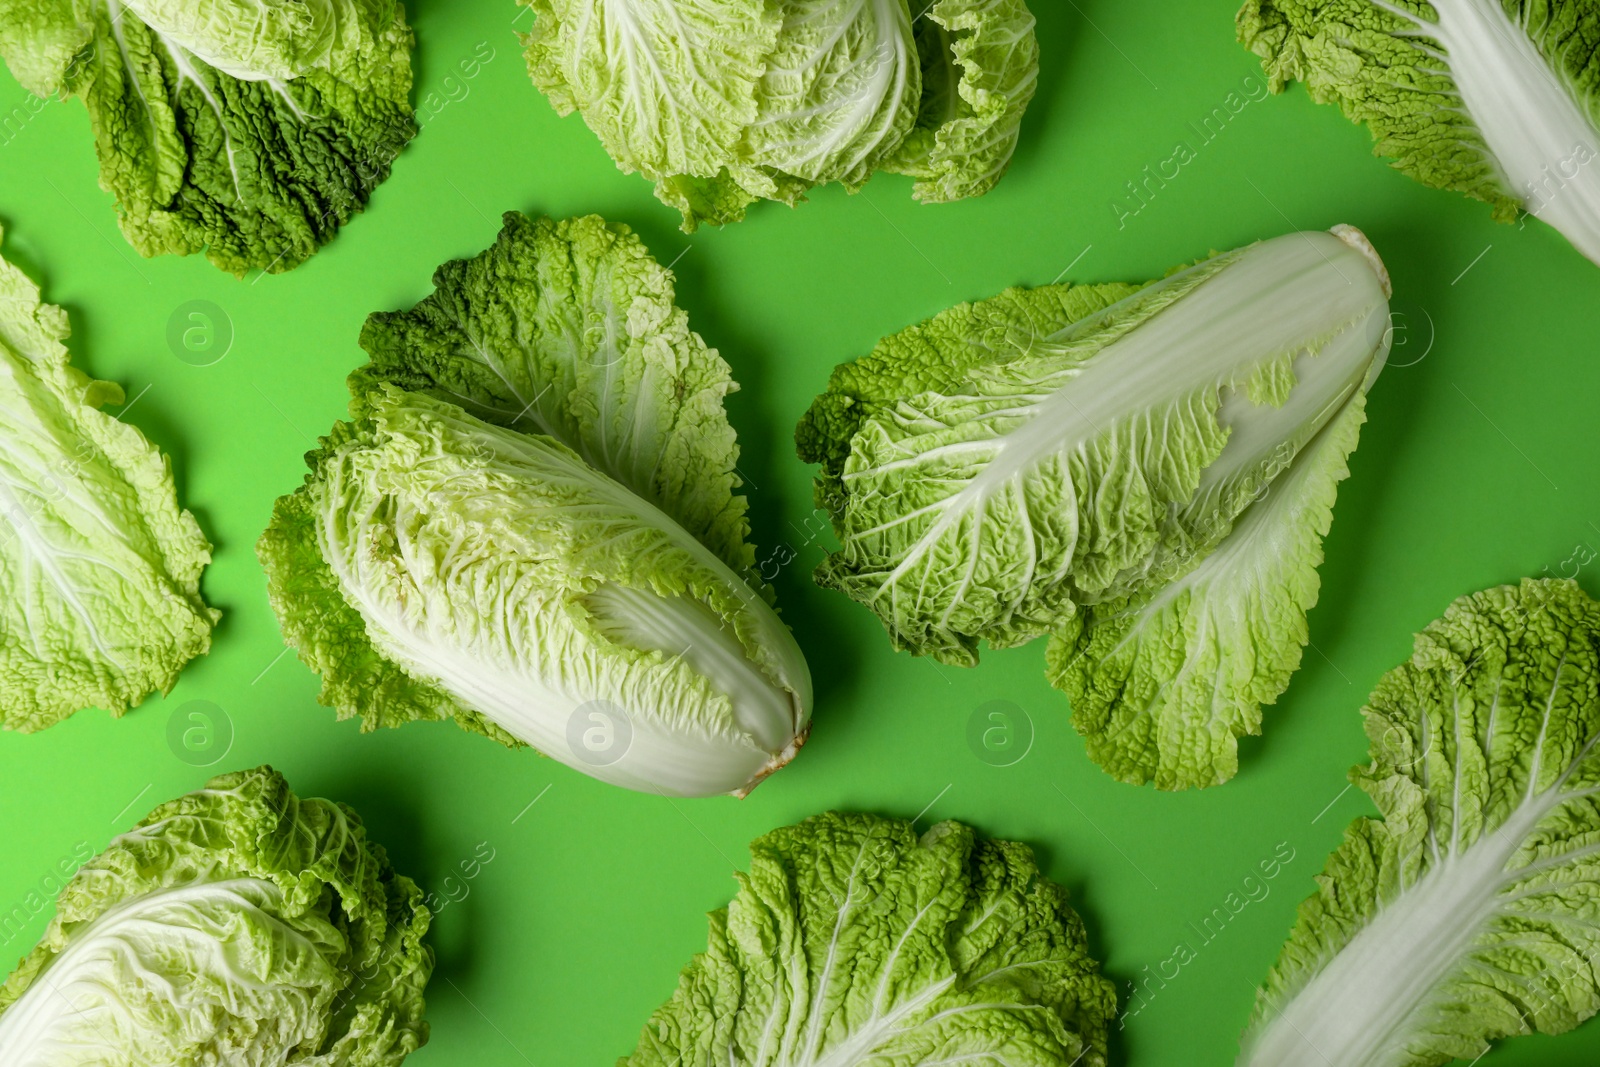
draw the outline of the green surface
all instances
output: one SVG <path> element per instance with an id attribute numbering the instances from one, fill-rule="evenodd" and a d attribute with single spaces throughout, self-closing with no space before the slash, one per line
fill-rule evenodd
<path id="1" fill-rule="evenodd" d="M 1410 637 L 1458 595 L 1526 575 L 1571 573 L 1600 546 L 1600 433 L 1595 433 L 1600 272 L 1542 225 L 1494 226 L 1484 205 L 1419 187 L 1370 156 L 1368 134 L 1299 91 L 1261 101 L 1255 60 L 1233 42 L 1230 0 L 1119 4 L 1104 0 L 1038 0 L 1043 76 L 1012 174 L 985 199 L 935 208 L 912 203 L 909 180 L 879 177 L 855 198 L 826 188 L 797 210 L 762 204 L 739 226 L 685 238 L 644 180 L 619 174 L 580 121 L 557 118 L 523 73 L 510 1 L 413 2 L 422 129 L 370 206 L 332 245 L 290 275 L 236 281 L 198 258 L 141 261 L 116 232 L 111 199 L 99 190 L 87 115 L 79 102 L 29 109 L 25 92 L 0 73 L 0 216 L 5 250 L 71 312 L 77 365 L 128 386 L 131 418 L 173 457 L 183 498 L 219 547 L 204 590 L 225 613 L 211 654 L 121 722 L 92 710 L 37 736 L 0 735 L 0 916 L 28 903 L 55 863 L 84 842 L 96 849 L 162 800 L 199 786 L 209 774 L 271 761 L 299 792 L 352 802 L 405 871 L 452 902 L 436 918 L 431 1044 L 412 1060 L 420 1066 L 604 1063 L 625 1052 L 705 935 L 704 912 L 726 902 L 751 837 L 831 806 L 971 821 L 988 834 L 1031 841 L 1086 917 L 1093 949 L 1125 990 L 1188 941 L 1196 957 L 1127 1020 L 1114 1045 L 1115 1063 L 1230 1064 L 1260 982 L 1342 826 L 1369 807 L 1343 776 L 1366 752 L 1357 710 L 1377 676 L 1409 655 Z M 745 389 L 729 405 L 742 440 L 756 540 L 818 680 L 815 732 L 799 759 L 745 800 L 672 801 L 624 792 L 441 723 L 364 736 L 315 703 L 316 679 L 283 650 L 252 549 L 275 497 L 300 481 L 302 452 L 345 410 L 344 374 L 365 360 L 355 341 L 366 313 L 413 304 L 439 262 L 485 249 L 510 208 L 561 216 L 594 211 L 635 227 L 676 274 L 691 324 L 726 356 Z M 1305 666 L 1267 718 L 1265 739 L 1244 742 L 1238 779 L 1205 792 L 1170 796 L 1117 784 L 1090 764 L 1043 672 L 1043 641 L 960 670 L 893 653 L 871 614 L 808 580 L 820 553 L 807 469 L 793 458 L 790 430 L 835 363 L 865 353 L 880 335 L 1016 282 L 1143 280 L 1215 249 L 1338 221 L 1360 225 L 1383 252 L 1395 279 L 1398 342 L 1336 509 Z M 213 301 L 232 323 L 233 347 L 219 363 L 196 367 L 168 349 L 168 318 L 191 300 Z M 1032 722 L 1032 748 L 1013 766 L 991 766 L 968 747 L 968 720 L 989 701 L 1009 701 Z M 209 768 L 183 761 L 167 743 L 169 723 L 193 700 L 212 701 L 232 725 L 231 747 Z M 1566 1037 L 1518 1039 L 1479 1061 L 1483 1066 L 1590 1064 L 1600 1057 L 1600 1022 Z M 1279 848 L 1294 858 L 1207 944 L 1196 927 Z M 1194 154 L 1136 215 L 1127 186 L 1174 156 L 1185 141 Z M 45 928 L 47 908 L 15 935 L 0 929 L 0 953 L 19 957 Z M 492 50 L 493 58 L 466 79 L 457 63 Z M 1579 581 L 1600 593 L 1600 563 L 1589 563 Z M 1215 107 L 1211 140 L 1195 131 Z"/>

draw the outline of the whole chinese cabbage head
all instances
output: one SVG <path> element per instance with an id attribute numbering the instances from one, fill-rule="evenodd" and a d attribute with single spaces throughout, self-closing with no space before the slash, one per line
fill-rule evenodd
<path id="1" fill-rule="evenodd" d="M 721 403 L 733 387 L 726 364 L 693 333 L 673 300 L 672 278 L 629 231 L 593 216 L 559 223 L 511 214 L 496 245 L 478 258 L 441 267 L 435 293 L 411 311 L 372 317 L 362 339 L 374 361 L 352 376 L 354 418 L 323 440 L 304 487 L 280 501 L 259 550 L 285 637 L 324 678 L 323 701 L 373 727 L 442 716 L 506 742 L 525 742 L 597 779 L 673 795 L 742 794 L 793 757 L 810 728 L 811 684 L 805 659 L 756 580 L 743 499 L 735 494 L 737 445 Z"/>
<path id="2" fill-rule="evenodd" d="M 879 169 L 914 176 L 919 201 L 942 202 L 980 195 L 995 186 L 1009 165 L 1023 114 L 1036 89 L 1038 54 L 1033 18 L 1023 0 L 940 0 L 912 5 L 906 0 L 520 0 L 532 7 L 536 21 L 524 38 L 531 77 L 563 116 L 577 110 L 621 168 L 653 179 L 659 199 L 683 212 L 684 229 L 739 220 L 757 198 L 796 203 L 814 186 L 835 181 L 854 191 Z"/>

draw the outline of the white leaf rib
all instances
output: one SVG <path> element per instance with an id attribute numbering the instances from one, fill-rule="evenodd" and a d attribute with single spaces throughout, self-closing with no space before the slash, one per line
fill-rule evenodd
<path id="1" fill-rule="evenodd" d="M 812 998 L 810 1017 L 803 1050 L 797 1064 L 808 1065 L 813 1064 L 823 1023 L 821 1006 L 826 994 L 838 956 L 840 935 L 846 924 L 853 901 L 853 895 L 862 860 L 871 839 L 863 837 L 846 882 L 844 898 L 837 905 L 837 912 L 826 955 Z"/>
<path id="2" fill-rule="evenodd" d="M 1590 108 L 1568 73 L 1564 56 L 1549 56 L 1526 22 L 1531 6 L 1516 22 L 1496 0 L 1433 0 L 1434 21 L 1383 0 L 1372 2 L 1415 30 L 1405 36 L 1430 37 L 1439 42 L 1439 48 L 1419 39 L 1417 49 L 1441 64 L 1439 74 L 1450 79 L 1469 133 L 1463 139 L 1477 146 L 1497 173 L 1506 193 L 1563 234 L 1585 256 L 1600 263 L 1600 131 Z M 1568 165 L 1576 163 L 1575 172 L 1567 174 Z M 1560 184 L 1551 188 L 1552 174 Z"/>
<path id="3" fill-rule="evenodd" d="M 1360 255 L 1329 235 L 1296 235 L 1251 250 L 1142 323 L 1140 330 L 1121 330 L 1102 347 L 1077 359 L 1063 386 L 994 437 L 936 445 L 923 455 L 896 457 L 844 475 L 852 491 L 843 522 L 845 555 L 864 591 L 862 598 L 880 612 L 887 601 L 890 619 L 906 617 L 900 589 L 911 581 L 917 589 L 914 606 L 924 602 L 941 545 L 952 545 L 951 557 L 981 552 L 972 535 L 989 530 L 983 519 L 1003 492 L 1009 497 L 1013 478 L 1032 478 L 1051 460 L 1066 465 L 1107 434 L 1151 437 L 1153 410 L 1171 404 L 1176 421 L 1201 393 L 1224 388 L 1260 362 L 1306 347 L 1304 337 L 1328 334 L 1349 335 L 1337 365 L 1375 357 L 1361 330 L 1383 300 L 1375 275 L 1367 286 L 1351 285 L 1342 271 L 1336 307 L 1318 297 L 1316 322 L 1262 322 L 1255 302 L 1278 299 L 1289 291 L 1324 290 L 1323 272 L 1338 270 L 1333 260 Z M 909 480 L 923 488 L 941 490 L 941 497 L 916 509 L 919 532 L 902 546 L 889 543 L 878 484 Z M 885 437 L 897 441 L 911 439 L 958 420 L 954 407 L 926 429 L 908 420 L 910 408 L 885 415 Z M 977 630 L 1014 617 L 1027 590 L 1005 583 Z M 981 418 L 998 398 L 957 395 L 939 399 Z M 1070 574 L 1076 552 L 1070 544 L 1051 545 L 1050 575 Z M 854 538 L 850 529 L 853 510 L 874 524 L 872 534 L 884 543 Z M 948 471 L 948 460 L 985 457 L 976 473 Z M 1068 331 L 1051 341 L 1066 351 L 1084 347 L 1083 338 Z M 929 627 L 944 626 L 956 613 L 942 601 Z M 970 577 L 935 589 L 959 595 L 972 586 Z M 1043 555 L 1016 573 L 1039 577 Z M 1070 503 L 1080 505 L 1071 477 L 1062 477 Z M 1076 328 L 1092 333 L 1094 324 L 1087 319 Z M 1150 445 L 1156 451 L 1170 446 L 1164 439 Z M 1151 299 L 1148 290 L 1129 299 Z M 1126 359 L 1113 359 L 1126 344 Z"/>
<path id="4" fill-rule="evenodd" d="M 1520 866 L 1510 866 L 1545 820 L 1580 795 L 1563 791 L 1566 781 L 1590 756 L 1600 734 L 1589 737 L 1553 784 L 1541 791 L 1524 790 L 1521 802 L 1498 824 L 1465 849 L 1435 859 L 1421 877 L 1381 904 L 1377 913 L 1249 1038 L 1241 1065 L 1296 1064 L 1308 1045 L 1337 1067 L 1384 1067 L 1401 1062 L 1393 1058 L 1401 1040 L 1454 968 L 1478 966 L 1505 973 L 1475 956 L 1508 945 L 1541 946 L 1520 936 L 1489 936 L 1493 923 L 1508 916 L 1553 923 L 1572 922 L 1563 915 L 1518 907 L 1526 900 L 1557 894 L 1575 885 L 1595 883 L 1592 876 L 1544 879 L 1548 872 L 1572 869 L 1600 853 L 1600 842 L 1569 849 Z M 1565 651 L 1556 666 L 1543 709 L 1536 754 L 1527 771 L 1530 784 L 1539 780 L 1550 715 L 1569 663 Z M 1430 843 L 1437 815 L 1427 813 Z M 1490 721 L 1499 710 L 1498 687 Z"/>

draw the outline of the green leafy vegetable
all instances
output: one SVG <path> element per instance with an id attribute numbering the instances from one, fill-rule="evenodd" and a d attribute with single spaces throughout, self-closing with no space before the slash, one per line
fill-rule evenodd
<path id="1" fill-rule="evenodd" d="M 878 614 L 896 647 L 962 666 L 976 663 L 980 639 L 1007 648 L 1051 632 L 1050 679 L 1073 698 L 1074 720 L 1098 763 L 1123 780 L 1179 789 L 1224 781 L 1236 771 L 1236 737 L 1259 729 L 1260 705 L 1277 698 L 1298 662 L 1334 493 L 1363 417 L 1364 394 L 1388 354 L 1387 278 L 1364 236 L 1342 227 L 1337 233 L 1297 233 L 1214 258 L 1151 286 L 1045 287 L 957 308 L 884 341 L 868 358 L 840 367 L 796 430 L 800 456 L 822 465 L 816 489 L 842 544 L 817 570 L 818 583 L 844 592 Z"/>
<path id="2" fill-rule="evenodd" d="M 409 104 L 413 37 L 399 0 L 136 0 L 0 0 L 0 54 L 23 86 L 40 96 L 82 97 L 89 111 L 104 188 L 116 195 L 123 234 L 143 256 L 205 252 L 216 266 L 239 275 L 253 269 L 280 273 L 304 262 L 362 207 L 417 128 Z"/>
<path id="3" fill-rule="evenodd" d="M 1600 261 L 1600 104 L 1595 94 L 1599 77 L 1600 6 L 1589 0 L 1319 0 L 1247 0 L 1236 19 L 1240 40 L 1260 56 L 1275 92 L 1292 80 L 1304 81 L 1316 101 L 1337 103 L 1348 118 L 1369 125 L 1379 154 L 1392 158 L 1396 167 L 1427 186 L 1459 191 L 1490 203 L 1498 220 L 1509 221 L 1522 209 L 1555 227 L 1591 260 Z"/>
<path id="4" fill-rule="evenodd" d="M 694 334 L 673 302 L 672 280 L 629 231 L 592 216 L 558 223 L 511 214 L 496 246 L 474 260 L 441 267 L 435 293 L 409 312 L 373 316 L 362 335 L 373 362 L 352 376 L 354 422 L 340 425 L 309 458 L 312 472 L 302 490 L 280 500 L 259 549 L 285 637 L 324 678 L 322 700 L 371 728 L 445 716 L 508 743 L 523 742 L 601 780 L 674 795 L 741 794 L 793 757 L 809 730 L 811 679 L 798 645 L 767 602 L 745 579 L 753 564 L 743 499 L 735 495 L 737 446 L 721 402 L 734 388 L 725 363 Z"/>
<path id="5" fill-rule="evenodd" d="M 382 12 L 384 6 L 343 2 L 337 6 L 329 0 L 122 0 L 122 7 L 161 36 L 171 40 L 212 67 L 235 78 L 260 80 L 269 79 L 288 81 L 329 59 L 342 21 L 368 8 Z"/>
<path id="6" fill-rule="evenodd" d="M 1044 877 L 1024 844 L 985 840 L 960 822 L 942 822 L 920 837 L 906 821 L 832 812 L 768 834 L 751 845 L 752 862 L 731 905 L 711 915 L 709 948 L 685 968 L 674 997 L 654 1013 L 626 1067 L 711 1067 L 731 1063 L 770 1067 L 810 1064 L 880 1064 L 895 1067 L 940 1063 L 967 1063 L 1021 1067 L 1104 1067 L 1108 1024 L 1115 1012 L 1115 991 L 1087 950 L 1085 931 L 1062 889 Z"/>
<path id="7" fill-rule="evenodd" d="M 1322 538 L 1328 533 L 1338 483 L 1347 475 L 1346 458 L 1354 450 L 1365 415 L 1364 394 L 1355 393 L 1237 518 L 1231 531 L 1193 568 L 1171 582 L 1084 608 L 1065 621 L 1050 643 L 1047 659 L 1051 682 L 1071 695 L 1075 721 L 1095 761 L 1119 779 L 1171 789 L 1222 783 L 1238 772 L 1237 737 L 1261 733 L 1261 705 L 1273 703 L 1287 687 L 1309 638 L 1306 615 L 1318 598 Z"/>
<path id="8" fill-rule="evenodd" d="M 722 403 L 737 387 L 724 360 L 689 328 L 687 314 L 675 305 L 674 280 L 630 230 L 592 215 L 560 222 L 508 212 L 499 238 L 488 251 L 470 260 L 448 262 L 435 273 L 436 292 L 408 311 L 370 315 L 360 338 L 371 362 L 351 375 L 351 390 L 359 397 L 385 382 L 452 402 L 492 424 L 556 439 L 670 516 L 737 571 L 754 567 L 744 498 L 736 494 L 738 445 Z"/>
<path id="9" fill-rule="evenodd" d="M 323 1067 L 394 1067 L 428 1040 L 422 996 L 434 959 L 422 940 L 431 919 L 416 885 L 390 868 L 382 848 L 367 841 L 359 818 L 345 806 L 322 800 L 298 800 L 279 774 L 265 767 L 215 778 L 203 789 L 163 805 L 80 869 L 63 890 L 47 933 L 0 989 L 0 1061 L 12 1067 L 202 1067 L 221 1064 Z"/>
<path id="10" fill-rule="evenodd" d="M 763 198 L 794 204 L 816 185 L 838 181 L 854 192 L 878 169 L 913 175 L 918 200 L 942 202 L 984 194 L 1002 178 L 1013 154 L 1023 114 L 1036 88 L 1038 53 L 1033 18 L 1023 0 L 937 0 L 914 11 L 906 0 L 523 0 L 535 13 L 533 30 L 523 35 L 531 77 L 563 116 L 578 111 L 622 170 L 654 180 L 659 199 L 682 211 L 685 229 L 740 220 L 749 204 Z"/>
<path id="11" fill-rule="evenodd" d="M 1479 1058 L 1495 1039 L 1526 1032 L 1562 1033 L 1600 1009 L 1600 929 L 1594 922 L 1594 902 L 1600 895 L 1600 606 L 1570 581 L 1527 580 L 1460 599 L 1417 637 L 1413 658 L 1382 678 L 1363 711 L 1373 762 L 1349 775 L 1375 802 L 1382 817 L 1354 821 L 1326 865 L 1262 991 L 1239 1063 L 1253 1067 L 1317 1063 L 1337 1067 L 1418 1067 Z"/>
<path id="12" fill-rule="evenodd" d="M 0 259 L 0 725 L 26 733 L 47 727 L 86 707 L 99 706 L 119 715 L 154 690 L 169 691 L 188 661 L 209 650 L 211 628 L 220 615 L 200 599 L 199 580 L 211 549 L 192 514 L 179 508 L 169 462 L 137 429 L 98 410 L 125 401 L 119 385 L 92 380 L 69 364 L 67 312 L 41 302 L 39 289 L 16 267 Z"/>

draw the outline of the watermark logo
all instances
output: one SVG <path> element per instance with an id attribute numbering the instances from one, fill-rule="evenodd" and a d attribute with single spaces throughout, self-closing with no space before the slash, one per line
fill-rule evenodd
<path id="1" fill-rule="evenodd" d="M 231 719 L 221 707 L 209 700 L 191 700 L 177 707 L 168 719 L 166 734 L 169 749 L 182 761 L 196 767 L 207 767 L 217 763 L 227 756 L 234 739 L 234 730 Z"/>
<path id="2" fill-rule="evenodd" d="M 1230 90 L 1219 103 L 1198 119 L 1189 122 L 1186 137 L 1176 141 L 1170 153 L 1153 165 L 1146 165 L 1137 178 L 1125 182 L 1126 193 L 1109 203 L 1119 230 L 1125 229 L 1129 220 L 1138 216 L 1168 184 L 1178 179 L 1184 169 L 1196 160 L 1203 149 L 1218 138 L 1251 104 L 1266 100 L 1270 94 L 1267 84 L 1253 74 L 1243 78 L 1237 89 Z"/>
<path id="3" fill-rule="evenodd" d="M 1018 705 L 1008 700 L 992 700 L 981 705 L 972 712 L 967 721 L 966 736 L 968 747 L 984 763 L 997 767 L 1011 766 L 1021 761 L 1030 751 L 1034 738 L 1034 728 L 1030 715 Z"/>
<path id="4" fill-rule="evenodd" d="M 1415 366 L 1423 361 L 1432 351 L 1436 340 L 1436 327 L 1430 313 L 1423 307 L 1407 308 L 1392 305 L 1389 323 L 1384 335 L 1390 349 L 1386 367 L 1393 369 Z"/>
<path id="5" fill-rule="evenodd" d="M 624 709 L 609 700 L 598 699 L 586 702 L 575 709 L 568 720 L 566 734 L 569 747 L 576 758 L 592 766 L 603 767 L 618 763 L 630 749 L 633 734 L 630 717 Z"/>
<path id="6" fill-rule="evenodd" d="M 496 49 L 486 41 L 480 41 L 470 55 L 458 61 L 453 68 L 443 79 L 438 90 L 426 92 L 420 98 L 416 117 L 419 127 L 425 125 L 452 104 L 464 101 L 471 93 L 471 82 L 478 77 L 484 67 L 496 59 Z"/>
<path id="7" fill-rule="evenodd" d="M 1130 986 L 1130 993 L 1119 1021 L 1119 1029 L 1125 1028 L 1127 1019 L 1139 1014 L 1213 942 L 1223 935 L 1237 917 L 1250 905 L 1266 901 L 1272 890 L 1272 883 L 1297 856 L 1297 851 L 1288 841 L 1280 841 L 1274 848 L 1273 852 L 1262 859 L 1230 889 L 1223 900 L 1197 919 L 1190 919 L 1183 935 L 1168 955 L 1153 965 L 1145 965 Z"/>
<path id="8" fill-rule="evenodd" d="M 169 317 L 166 334 L 169 349 L 177 358 L 193 366 L 201 367 L 213 365 L 221 361 L 231 348 L 234 336 L 233 324 L 224 310 L 215 303 L 205 300 L 191 300 L 177 307 Z"/>
<path id="9" fill-rule="evenodd" d="M 423 903 L 435 917 L 451 904 L 465 900 L 471 893 L 472 883 L 497 856 L 497 850 L 487 841 L 481 841 L 476 847 L 472 856 L 462 860 L 457 865 L 457 869 L 453 870 L 442 879 L 438 890 L 426 893 Z"/>

